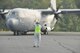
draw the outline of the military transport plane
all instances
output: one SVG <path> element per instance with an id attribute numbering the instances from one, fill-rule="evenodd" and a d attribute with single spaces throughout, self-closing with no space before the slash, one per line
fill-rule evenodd
<path id="1" fill-rule="evenodd" d="M 35 22 L 38 22 L 36 21 L 40 22 L 41 26 L 42 26 L 42 30 L 41 30 L 45 35 L 47 31 L 48 32 L 54 29 L 54 25 L 55 25 L 59 17 L 59 14 L 73 13 L 80 13 L 80 9 L 60 9 L 56 8 L 56 0 L 51 0 L 50 3 L 51 4 L 50 9 L 34 9 L 20 8 L 16 8 L 9 10 L 7 11 L 9 12 L 4 12 L 6 11 L 2 12 L 1 10 L 0 14 L 3 18 L 4 20 L 6 17 L 6 24 L 7 28 L 8 28 L 15 33 L 14 34 L 14 35 L 25 34 L 27 34 L 27 32 L 32 31 L 34 31 L 34 26 Z"/>

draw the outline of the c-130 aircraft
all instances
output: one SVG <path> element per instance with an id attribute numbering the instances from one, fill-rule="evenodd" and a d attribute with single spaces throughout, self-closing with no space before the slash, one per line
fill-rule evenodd
<path id="1" fill-rule="evenodd" d="M 50 3 L 51 4 L 50 9 L 35 9 L 21 8 L 16 8 L 9 10 L 7 11 L 9 12 L 4 12 L 6 11 L 2 12 L 1 10 L 0 14 L 4 20 L 5 18 L 6 20 L 6 24 L 7 28 L 8 28 L 15 33 L 14 34 L 14 35 L 27 34 L 27 32 L 32 31 L 34 31 L 34 23 L 38 21 L 38 23 L 39 21 L 42 27 L 41 30 L 44 34 L 48 34 L 46 33 L 53 30 L 56 23 L 59 17 L 59 14 L 73 13 L 80 13 L 80 9 L 60 9 L 56 8 L 56 0 L 51 0 Z M 46 24 L 46 29 L 45 27 Z M 6 13 L 6 17 L 5 15 Z"/>

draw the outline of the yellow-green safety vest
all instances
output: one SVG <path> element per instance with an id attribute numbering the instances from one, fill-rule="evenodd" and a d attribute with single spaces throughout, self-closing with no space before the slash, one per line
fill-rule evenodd
<path id="1" fill-rule="evenodd" d="M 41 31 L 41 26 L 40 25 L 36 25 L 35 27 L 35 31 L 36 33 L 40 33 Z"/>

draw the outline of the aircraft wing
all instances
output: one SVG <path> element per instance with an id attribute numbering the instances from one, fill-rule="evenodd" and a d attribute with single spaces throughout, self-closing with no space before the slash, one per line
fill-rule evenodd
<path id="1" fill-rule="evenodd" d="M 60 13 L 63 14 L 74 13 L 75 13 L 78 14 L 76 13 L 80 14 L 80 9 L 60 9 Z"/>
<path id="2" fill-rule="evenodd" d="M 60 9 L 57 11 L 53 11 L 53 10 L 49 8 L 50 9 L 34 9 L 40 11 L 41 11 L 42 16 L 43 15 L 54 14 L 66 14 L 73 13 L 80 14 L 80 9 Z M 5 13 L 11 10 L 12 9 L 7 9 L 3 12 L 1 13 Z"/>
<path id="3" fill-rule="evenodd" d="M 49 14 L 66 14 L 73 13 L 80 14 L 80 9 L 59 9 L 58 11 L 46 10 L 41 10 L 42 12 L 41 13 L 46 15 Z"/>

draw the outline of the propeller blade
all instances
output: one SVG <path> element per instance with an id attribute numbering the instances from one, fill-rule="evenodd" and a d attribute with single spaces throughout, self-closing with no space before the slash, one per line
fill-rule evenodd
<path id="1" fill-rule="evenodd" d="M 58 11 L 59 10 L 61 5 L 58 5 L 57 9 L 55 10 Z"/>
<path id="2" fill-rule="evenodd" d="M 55 12 L 55 11 L 52 6 L 50 6 L 53 12 Z"/>
<path id="3" fill-rule="evenodd" d="M 50 5 L 51 5 L 51 9 L 55 11 L 56 11 L 56 0 L 51 0 Z"/>
<path id="4" fill-rule="evenodd" d="M 59 19 L 63 22 L 62 18 L 60 17 L 62 17 L 61 14 L 55 14 L 55 16 L 54 17 L 58 20 Z"/>

